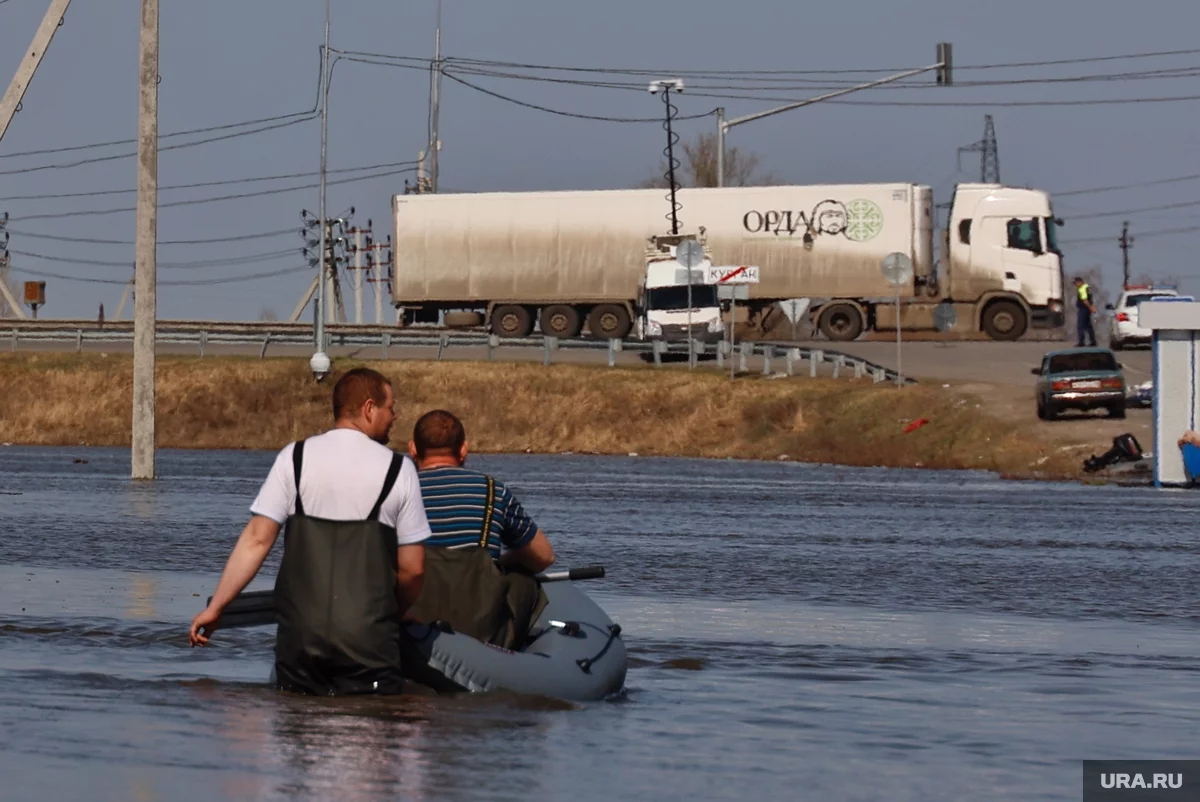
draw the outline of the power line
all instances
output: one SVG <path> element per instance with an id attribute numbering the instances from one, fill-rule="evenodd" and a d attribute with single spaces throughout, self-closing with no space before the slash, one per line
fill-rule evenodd
<path id="1" fill-rule="evenodd" d="M 656 123 L 661 124 L 661 120 L 657 118 L 625 118 L 591 115 L 559 110 L 527 102 L 489 90 L 466 81 L 448 72 L 444 72 L 444 76 L 475 91 L 516 105 L 566 117 L 598 121 L 621 123 Z M 676 121 L 701 119 L 714 115 L 715 109 L 704 113 L 675 117 Z"/>
<path id="2" fill-rule="evenodd" d="M 287 120 L 294 117 L 311 117 L 319 113 L 319 78 L 318 80 L 317 97 L 311 109 L 286 114 L 180 131 L 160 135 L 158 139 L 165 139 L 196 134 L 224 131 L 242 127 L 265 124 Z M 46 155 L 122 145 L 136 144 L 137 139 L 126 139 L 72 146 L 41 149 L 4 154 L 0 154 L 0 159 L 15 158 L 36 155 Z"/>
<path id="3" fill-rule="evenodd" d="M 1192 225 L 1190 226 L 1150 230 L 1138 233 L 1137 238 L 1142 239 L 1149 237 L 1164 236 L 1200 232 L 1200 225 Z M 1111 235 L 1103 236 L 1088 237 L 1060 240 L 1062 245 L 1098 242 L 1111 242 L 1113 238 Z"/>
<path id="4" fill-rule="evenodd" d="M 157 262 L 159 268 L 179 269 L 192 269 L 230 266 L 268 261 L 295 254 L 298 249 L 286 249 L 213 260 L 200 260 L 177 262 Z M 132 260 L 113 261 L 72 258 L 68 259 L 56 256 L 11 249 L 7 252 L 18 256 L 62 263 L 106 267 L 132 267 Z"/>
<path id="5" fill-rule="evenodd" d="M 1181 208 L 1200 206 L 1200 200 L 1192 200 L 1145 207 L 1104 212 L 1092 212 L 1071 216 L 1070 220 L 1095 219 L 1139 214 L 1141 213 L 1166 211 Z"/>
<path id="6" fill-rule="evenodd" d="M 1117 191 L 1189 181 L 1200 179 L 1200 174 L 1192 174 L 1188 175 L 1126 184 L 1073 190 L 1051 193 L 1057 198 Z"/>
<path id="7" fill-rule="evenodd" d="M 301 272 L 313 272 L 313 267 L 303 266 L 231 277 L 212 279 L 161 281 L 155 282 L 160 286 L 195 286 L 223 284 L 250 281 Z M 107 279 L 73 276 L 46 271 L 33 270 L 22 267 L 12 266 L 14 271 L 36 276 L 71 281 L 116 285 L 124 285 L 129 284 L 129 280 Z"/>
<path id="8" fill-rule="evenodd" d="M 204 198 L 190 199 L 160 203 L 158 209 L 195 205 L 294 192 L 319 187 L 315 182 L 300 185 Z M 11 217 L 10 221 L 19 222 L 43 219 L 56 219 L 114 214 L 135 211 L 136 207 L 113 208 L 40 214 Z M 416 168 L 409 167 L 325 182 L 328 186 L 351 183 L 396 175 L 413 171 Z"/>
<path id="9" fill-rule="evenodd" d="M 320 174 L 314 171 L 296 173 L 173 185 L 160 186 L 158 191 L 202 188 L 310 177 Z M 68 193 L 41 194 L 0 197 L 0 201 L 17 201 L 58 199 L 84 197 L 93 197 L 122 194 L 131 194 L 136 192 L 136 187 L 127 189 L 103 190 Z M 328 170 L 327 174 L 341 174 L 396 167 L 415 165 L 415 161 L 396 162 L 333 170 Z"/>
<path id="10" fill-rule="evenodd" d="M 257 239 L 266 239 L 286 235 L 292 235 L 301 230 L 298 226 L 289 228 L 244 235 L 230 236 L 223 236 L 200 239 L 168 240 L 160 240 L 156 243 L 160 246 L 177 245 L 194 245 L 233 242 Z M 123 239 L 123 240 L 67 236 L 20 230 L 9 227 L 8 231 L 15 236 L 54 241 L 90 244 L 113 245 L 131 245 L 135 244 L 134 240 Z"/>
<path id="11" fill-rule="evenodd" d="M 159 148 L 159 153 L 202 145 L 283 128 L 316 119 L 316 115 L 309 115 L 305 117 L 262 126 L 254 129 L 216 136 Z M 69 169 L 81 166 L 135 157 L 138 152 L 132 151 L 119 154 L 83 159 L 73 162 L 44 165 L 0 171 L 0 175 L 8 175 L 25 174 L 53 169 Z"/>

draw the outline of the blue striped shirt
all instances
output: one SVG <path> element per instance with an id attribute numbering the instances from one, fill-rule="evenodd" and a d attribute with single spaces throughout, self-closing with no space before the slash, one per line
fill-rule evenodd
<path id="1" fill-rule="evenodd" d="M 446 466 L 420 470 L 418 474 L 425 511 L 432 533 L 424 545 L 431 547 L 461 548 L 479 543 L 482 534 L 487 498 L 487 474 L 458 467 Z M 499 556 L 502 544 L 509 549 L 517 549 L 529 544 L 539 528 L 528 516 L 515 496 L 500 482 L 495 481 L 493 513 L 488 536 L 488 548 L 494 558 Z"/>

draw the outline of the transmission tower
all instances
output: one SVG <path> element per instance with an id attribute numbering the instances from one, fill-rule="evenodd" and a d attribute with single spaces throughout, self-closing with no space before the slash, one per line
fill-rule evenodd
<path id="1" fill-rule="evenodd" d="M 981 152 L 981 182 L 999 184 L 1000 180 L 998 153 L 998 146 L 993 118 L 990 114 L 985 116 L 985 126 L 983 139 L 968 146 L 958 147 L 959 169 L 961 169 L 961 154 L 965 152 Z"/>

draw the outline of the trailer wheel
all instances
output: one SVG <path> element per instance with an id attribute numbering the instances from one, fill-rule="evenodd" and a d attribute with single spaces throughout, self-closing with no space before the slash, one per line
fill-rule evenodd
<path id="1" fill-rule="evenodd" d="M 861 311 L 855 306 L 847 303 L 836 303 L 825 307 L 820 313 L 818 325 L 821 332 L 831 341 L 854 341 L 862 332 L 865 325 Z"/>
<path id="2" fill-rule="evenodd" d="M 532 332 L 534 323 L 529 310 L 524 307 L 516 305 L 504 305 L 496 308 L 493 312 L 491 320 L 491 327 L 494 333 L 502 337 L 521 338 L 529 336 Z"/>
<path id="3" fill-rule="evenodd" d="M 595 307 L 588 316 L 588 327 L 593 337 L 608 339 L 622 339 L 630 333 L 632 325 L 628 311 L 622 306 L 613 304 L 603 304 Z"/>
<path id="4" fill-rule="evenodd" d="M 557 304 L 542 308 L 539 317 L 539 324 L 543 335 L 564 339 L 577 337 L 582 327 L 582 317 L 579 311 L 573 306 Z"/>
<path id="5" fill-rule="evenodd" d="M 1026 313 L 1021 306 L 1011 301 L 1001 301 L 992 302 L 985 310 L 981 322 L 982 329 L 993 340 L 1011 341 L 1019 339 L 1026 331 L 1028 323 Z"/>

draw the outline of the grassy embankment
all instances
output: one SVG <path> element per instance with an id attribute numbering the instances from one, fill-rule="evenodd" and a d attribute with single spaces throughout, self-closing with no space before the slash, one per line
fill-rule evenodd
<path id="1" fill-rule="evenodd" d="M 464 419 L 474 452 L 592 453 L 763 459 L 900 467 L 988 469 L 1017 477 L 1065 478 L 1078 476 L 1078 459 L 1017 425 L 985 415 L 971 397 L 938 387 L 875 385 L 868 380 L 744 377 L 733 383 L 716 372 L 485 363 L 337 360 L 334 375 L 357 364 L 369 364 L 387 374 L 396 386 L 398 419 L 392 435 L 392 447 L 404 447 L 416 417 L 430 408 L 448 408 Z M 328 427 L 331 379 L 316 385 L 303 358 L 158 357 L 157 424 L 159 447 L 273 449 Z M 0 354 L 0 441 L 13 444 L 127 446 L 130 440 L 132 361 L 127 355 Z M 906 423 L 924 417 L 931 423 L 906 434 Z"/>

